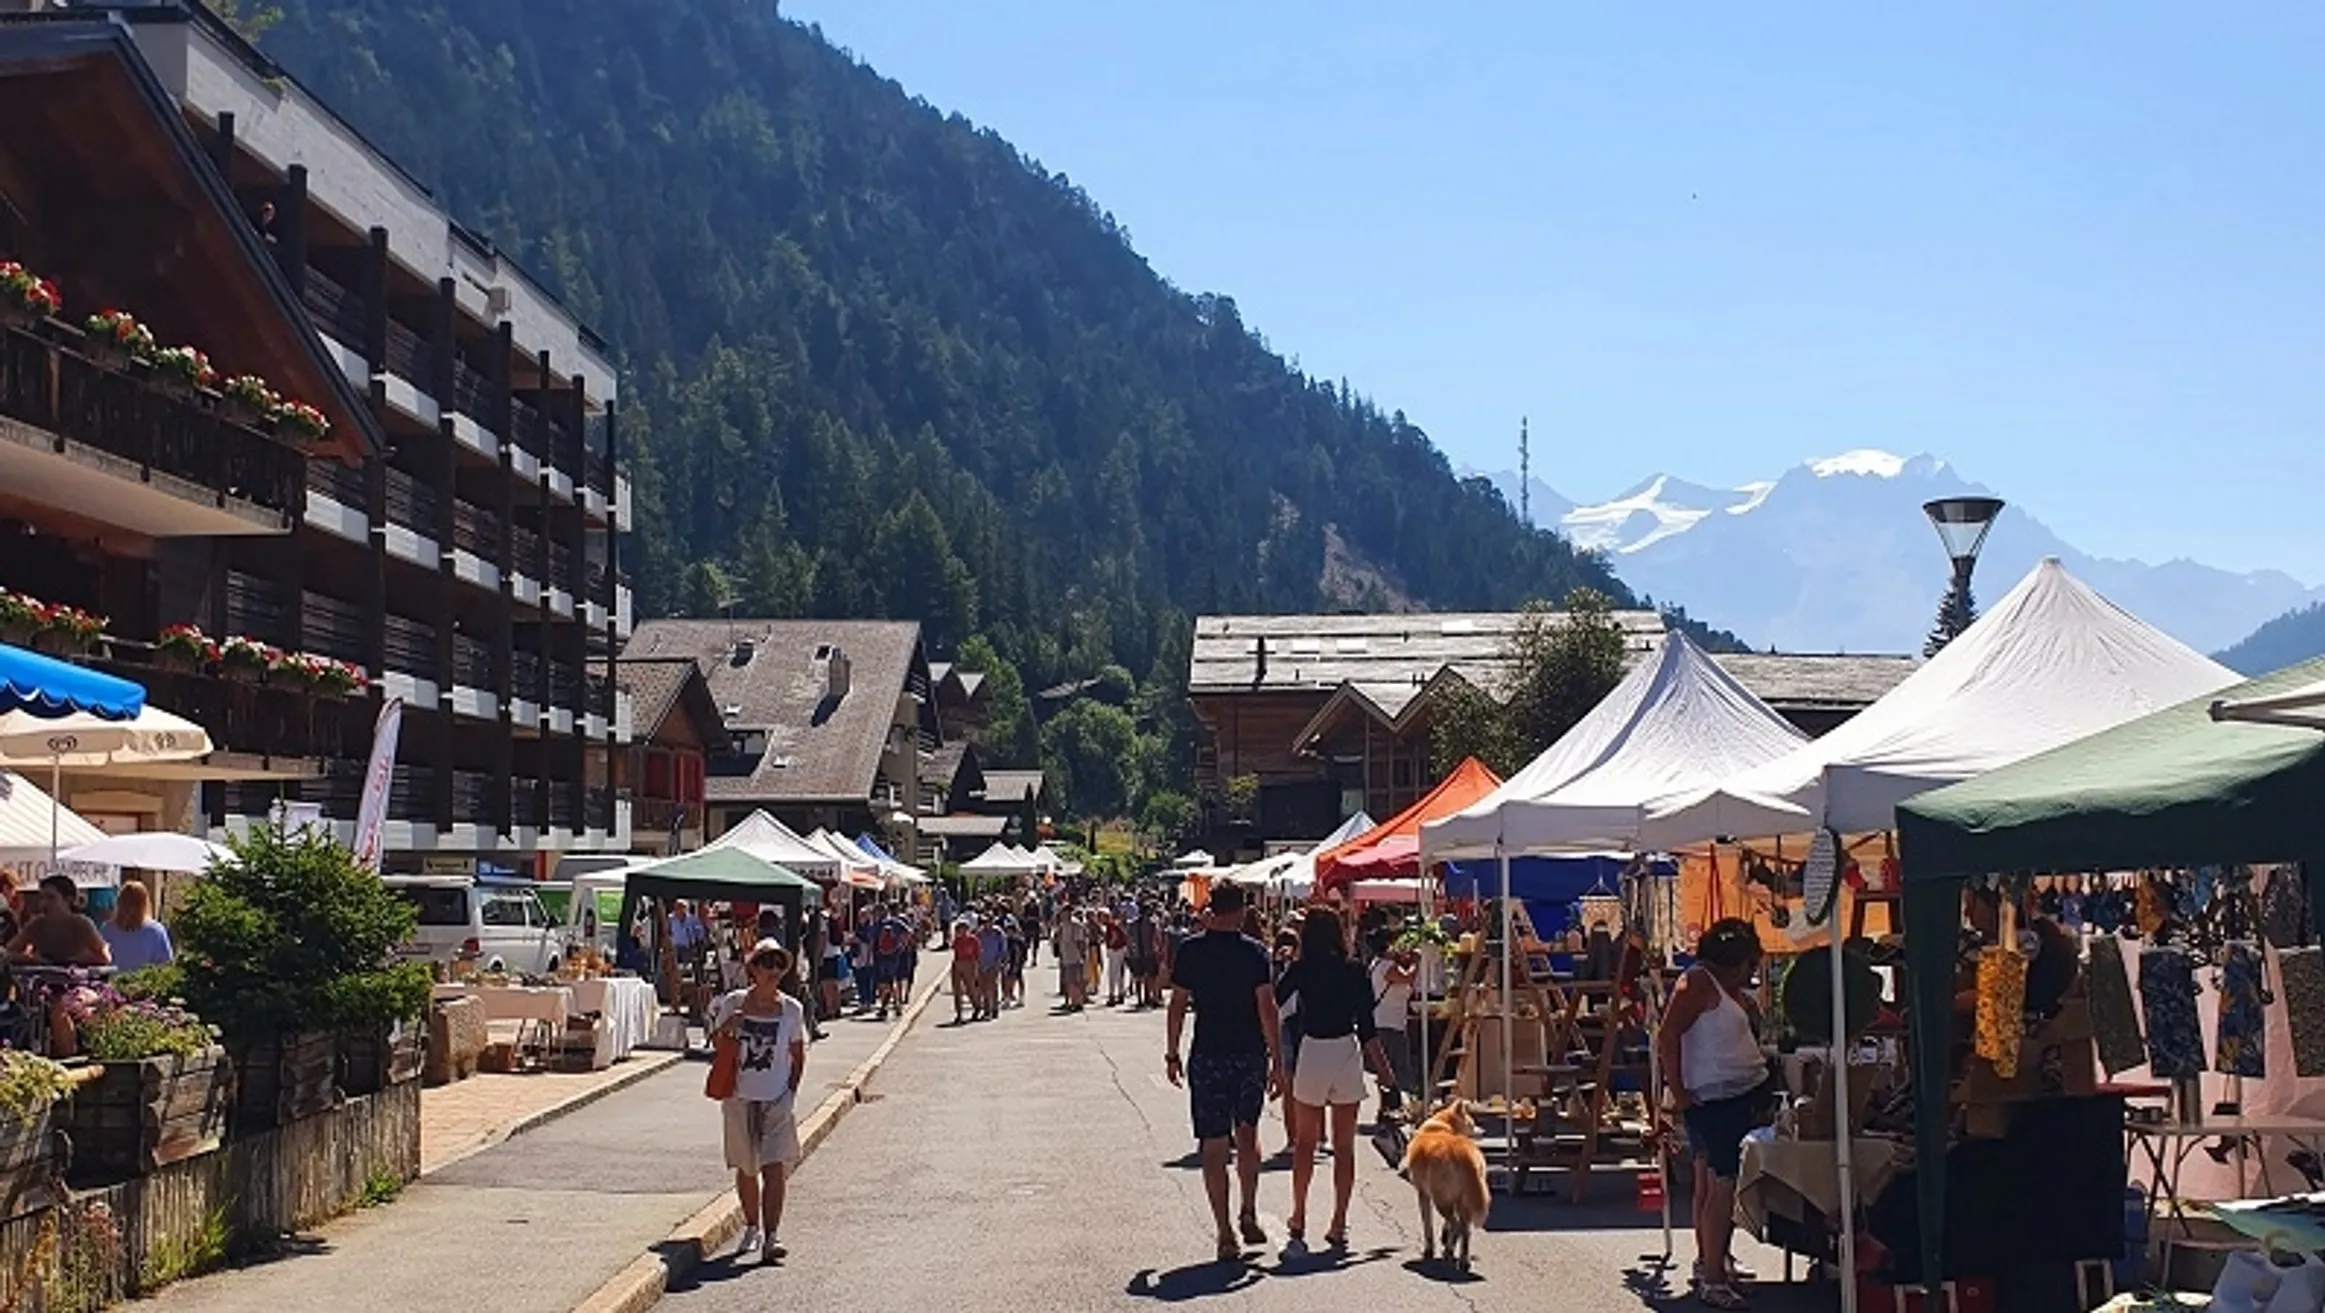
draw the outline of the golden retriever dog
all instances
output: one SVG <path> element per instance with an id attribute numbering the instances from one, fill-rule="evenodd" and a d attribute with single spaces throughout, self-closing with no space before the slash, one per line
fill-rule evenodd
<path id="1" fill-rule="evenodd" d="M 1484 1224 L 1490 1201 L 1486 1161 L 1475 1140 L 1475 1126 L 1465 1100 L 1455 1099 L 1418 1126 L 1411 1137 L 1404 1159 L 1405 1172 L 1417 1191 L 1423 1231 L 1425 1261 L 1436 1258 L 1440 1237 L 1435 1225 L 1435 1216 L 1443 1217 L 1442 1245 L 1446 1257 L 1466 1273 L 1471 1270 L 1470 1236 L 1473 1230 Z"/>

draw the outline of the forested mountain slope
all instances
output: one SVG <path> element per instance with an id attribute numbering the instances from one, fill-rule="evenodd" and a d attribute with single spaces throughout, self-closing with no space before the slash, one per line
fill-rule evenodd
<path id="1" fill-rule="evenodd" d="M 712 606 L 720 570 L 748 613 L 917 616 L 941 656 L 971 633 L 987 633 L 1034 687 L 1117 663 L 1144 672 L 1192 610 L 1335 608 L 1401 598 L 1432 608 L 1499 608 L 1588 584 L 1631 601 L 1599 562 L 1520 522 L 1484 480 L 1460 481 L 1419 428 L 1338 383 L 1304 377 L 1242 320 L 1229 297 L 1182 293 L 1148 266 L 1096 200 L 963 117 L 941 113 L 759 0 L 276 0 L 283 14 L 260 46 L 575 306 L 616 348 L 627 378 L 622 431 L 635 438 L 641 606 L 648 615 Z"/>

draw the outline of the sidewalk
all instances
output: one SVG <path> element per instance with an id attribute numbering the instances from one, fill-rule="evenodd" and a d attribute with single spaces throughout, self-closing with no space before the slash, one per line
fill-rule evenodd
<path id="1" fill-rule="evenodd" d="M 674 1052 L 639 1051 L 604 1070 L 580 1073 L 477 1074 L 466 1080 L 423 1091 L 421 1117 L 421 1174 L 425 1177 L 456 1161 L 571 1109 L 575 1104 L 636 1083 L 681 1060 Z"/>
<path id="2" fill-rule="evenodd" d="M 569 1313 L 732 1186 L 721 1163 L 719 1108 L 701 1095 L 704 1063 L 681 1062 L 578 1110 L 443 1168 L 408 1187 L 396 1202 L 336 1221 L 274 1259 L 167 1287 L 142 1305 L 161 1313 L 276 1313 L 307 1309 L 485 1308 L 498 1313 Z M 827 1025 L 827 1039 L 811 1046 L 800 1101 L 804 1122 L 845 1087 L 888 1038 L 898 1023 L 848 1018 Z M 917 982 L 923 997 L 942 987 L 945 960 L 932 953 L 924 958 Z"/>

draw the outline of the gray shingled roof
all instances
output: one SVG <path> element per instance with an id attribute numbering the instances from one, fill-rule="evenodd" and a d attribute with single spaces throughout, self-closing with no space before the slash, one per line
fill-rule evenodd
<path id="1" fill-rule="evenodd" d="M 1335 688 L 1351 683 L 1389 716 L 1398 715 L 1433 677 L 1449 666 L 1480 687 L 1492 687 L 1504 643 L 1523 617 L 1518 613 L 1412 614 L 1361 615 L 1205 616 L 1196 620 L 1188 688 L 1195 694 Z M 1652 650 L 1665 629 L 1661 616 L 1653 611 L 1615 612 L 1634 659 Z M 1259 669 L 1259 649 L 1264 638 L 1267 658 L 1264 678 Z"/>
<path id="2" fill-rule="evenodd" d="M 1905 679 L 1919 664 L 1917 659 L 1904 656 L 1828 654 L 1780 654 L 1748 653 L 1716 655 L 1714 659 L 1734 678 L 1772 708 L 1779 710 L 1818 708 L 1861 708 L 1880 698 Z"/>
<path id="3" fill-rule="evenodd" d="M 989 770 L 983 772 L 985 787 L 984 800 L 989 804 L 1009 803 L 1016 804 L 1037 795 L 1044 784 L 1044 773 L 1038 770 Z"/>
<path id="4" fill-rule="evenodd" d="M 765 730 L 767 751 L 748 775 L 712 774 L 706 782 L 707 797 L 721 801 L 821 801 L 869 798 L 900 695 L 906 691 L 916 666 L 924 670 L 917 621 L 738 620 L 643 620 L 622 653 L 622 664 L 643 658 L 684 656 L 693 659 L 706 677 L 714 700 L 731 730 Z M 835 645 L 847 655 L 851 690 L 836 702 L 829 701 L 825 650 Z M 747 658 L 737 644 L 748 643 Z"/>
<path id="5" fill-rule="evenodd" d="M 620 662 L 615 671 L 616 686 L 629 690 L 632 697 L 632 722 L 640 739 L 651 737 L 672 710 L 685 686 L 687 673 L 695 666 L 690 657 L 670 657 Z M 603 662 L 595 663 L 599 674 L 604 672 Z"/>
<path id="6" fill-rule="evenodd" d="M 1013 818 L 1005 816 L 955 815 L 940 817 L 921 817 L 917 823 L 918 832 L 925 837 L 996 839 L 1000 837 Z"/>

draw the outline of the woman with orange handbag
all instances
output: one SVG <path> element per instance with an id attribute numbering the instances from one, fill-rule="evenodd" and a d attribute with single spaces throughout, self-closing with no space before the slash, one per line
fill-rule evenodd
<path id="1" fill-rule="evenodd" d="M 746 958 L 747 988 L 722 995 L 712 1003 L 708 1016 L 714 1057 L 705 1087 L 706 1096 L 722 1101 L 724 1155 L 734 1173 L 744 1224 L 736 1257 L 747 1257 L 755 1248 L 764 1263 L 786 1256 L 776 1234 L 785 1201 L 787 1173 L 802 1157 L 794 1107 L 806 1057 L 806 1021 L 803 1005 L 782 989 L 792 967 L 792 955 L 775 939 L 761 939 Z"/>

